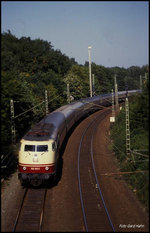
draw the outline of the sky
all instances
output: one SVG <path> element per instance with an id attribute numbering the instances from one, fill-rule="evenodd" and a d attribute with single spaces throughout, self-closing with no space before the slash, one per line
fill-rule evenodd
<path id="1" fill-rule="evenodd" d="M 113 67 L 115 66 L 127 68 L 131 66 L 141 66 L 149 64 L 149 1 L 1 1 L 1 33 L 9 31 L 19 39 L 22 37 L 29 37 L 32 39 L 41 39 L 50 42 L 54 49 L 59 50 L 70 58 L 74 58 L 78 64 L 84 65 L 85 61 L 89 61 L 88 52 L 88 46 L 92 47 L 90 51 L 91 61 L 98 65 L 102 65 L 106 67 Z"/>

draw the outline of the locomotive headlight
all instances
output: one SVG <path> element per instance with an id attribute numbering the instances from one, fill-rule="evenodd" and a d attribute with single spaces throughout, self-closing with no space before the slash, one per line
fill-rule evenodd
<path id="1" fill-rule="evenodd" d="M 26 170 L 26 167 L 23 167 L 23 170 Z"/>
<path id="2" fill-rule="evenodd" d="M 48 169 L 49 171 L 49 167 L 45 167 L 46 172 Z"/>

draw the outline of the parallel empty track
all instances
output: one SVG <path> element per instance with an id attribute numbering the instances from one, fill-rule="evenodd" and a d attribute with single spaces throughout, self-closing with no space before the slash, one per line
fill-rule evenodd
<path id="1" fill-rule="evenodd" d="M 114 227 L 111 220 L 110 214 L 107 209 L 102 193 L 99 182 L 97 178 L 94 162 L 93 153 L 93 138 L 97 120 L 99 122 L 104 119 L 107 114 L 111 112 L 108 110 L 101 114 L 92 120 L 88 125 L 84 131 L 82 135 L 78 151 L 78 173 L 79 187 L 80 197 L 83 215 L 85 227 L 86 231 L 90 231 L 97 232 L 101 231 L 102 233 L 103 231 L 110 232 L 115 231 Z"/>

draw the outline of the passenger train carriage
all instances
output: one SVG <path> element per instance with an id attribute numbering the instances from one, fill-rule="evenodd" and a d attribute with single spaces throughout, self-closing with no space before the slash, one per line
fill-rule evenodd
<path id="1" fill-rule="evenodd" d="M 91 112 L 95 109 L 99 109 L 103 106 L 111 105 L 111 94 L 103 94 L 105 95 L 96 96 L 85 99 L 80 100 L 61 107 L 46 116 L 37 124 L 22 138 L 20 147 L 19 156 L 19 169 L 18 176 L 20 180 L 23 185 L 27 183 L 31 184 L 34 186 L 38 186 L 46 181 L 50 181 L 51 183 L 52 178 L 56 178 L 58 161 L 59 161 L 59 151 L 62 144 L 67 133 L 72 127 L 75 123 L 87 114 Z M 119 100 L 125 99 L 126 95 L 125 91 L 121 92 L 118 92 L 118 96 Z M 134 94 L 140 90 L 133 90 L 128 92 L 128 96 Z"/>

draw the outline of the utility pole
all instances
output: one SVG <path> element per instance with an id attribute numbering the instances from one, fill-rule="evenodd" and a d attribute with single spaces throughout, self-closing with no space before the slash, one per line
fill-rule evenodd
<path id="1" fill-rule="evenodd" d="M 115 115 L 114 102 L 114 93 L 112 88 L 112 116 L 115 122 Z"/>
<path id="2" fill-rule="evenodd" d="M 45 104 L 46 116 L 48 113 L 48 101 L 47 90 L 45 90 Z"/>
<path id="3" fill-rule="evenodd" d="M 110 117 L 110 122 L 115 122 L 115 115 L 114 102 L 114 93 L 112 88 L 112 117 Z"/>
<path id="4" fill-rule="evenodd" d="M 140 90 L 142 90 L 142 75 L 140 75 Z"/>
<path id="5" fill-rule="evenodd" d="M 67 102 L 70 103 L 70 92 L 69 83 L 67 83 Z"/>
<path id="6" fill-rule="evenodd" d="M 10 100 L 10 104 L 11 118 L 11 130 L 12 140 L 12 144 L 15 144 L 16 138 L 15 128 L 14 113 L 14 103 L 12 99 Z"/>
<path id="7" fill-rule="evenodd" d="M 90 52 L 92 47 L 90 46 L 88 47 L 89 59 L 89 78 L 90 92 L 90 97 L 92 97 L 92 84 L 91 71 L 91 57 Z"/>
<path id="8" fill-rule="evenodd" d="M 130 132 L 129 117 L 129 106 L 128 97 L 126 97 L 125 104 L 126 118 L 126 153 L 128 157 L 130 154 Z"/>
<path id="9" fill-rule="evenodd" d="M 128 98 L 128 85 L 126 85 L 125 88 L 126 94 L 126 98 Z"/>
<path id="10" fill-rule="evenodd" d="M 92 74 L 93 80 L 92 78 L 93 83 L 92 87 L 93 91 L 93 95 L 95 95 L 95 79 L 94 74 Z"/>
<path id="11" fill-rule="evenodd" d="M 148 78 L 148 73 L 146 71 L 145 76 L 144 84 L 146 85 Z"/>
<path id="12" fill-rule="evenodd" d="M 115 93 L 115 100 L 116 110 L 118 110 L 118 105 L 119 107 L 118 102 L 118 87 L 116 79 L 116 75 L 115 73 L 114 79 Z"/>

